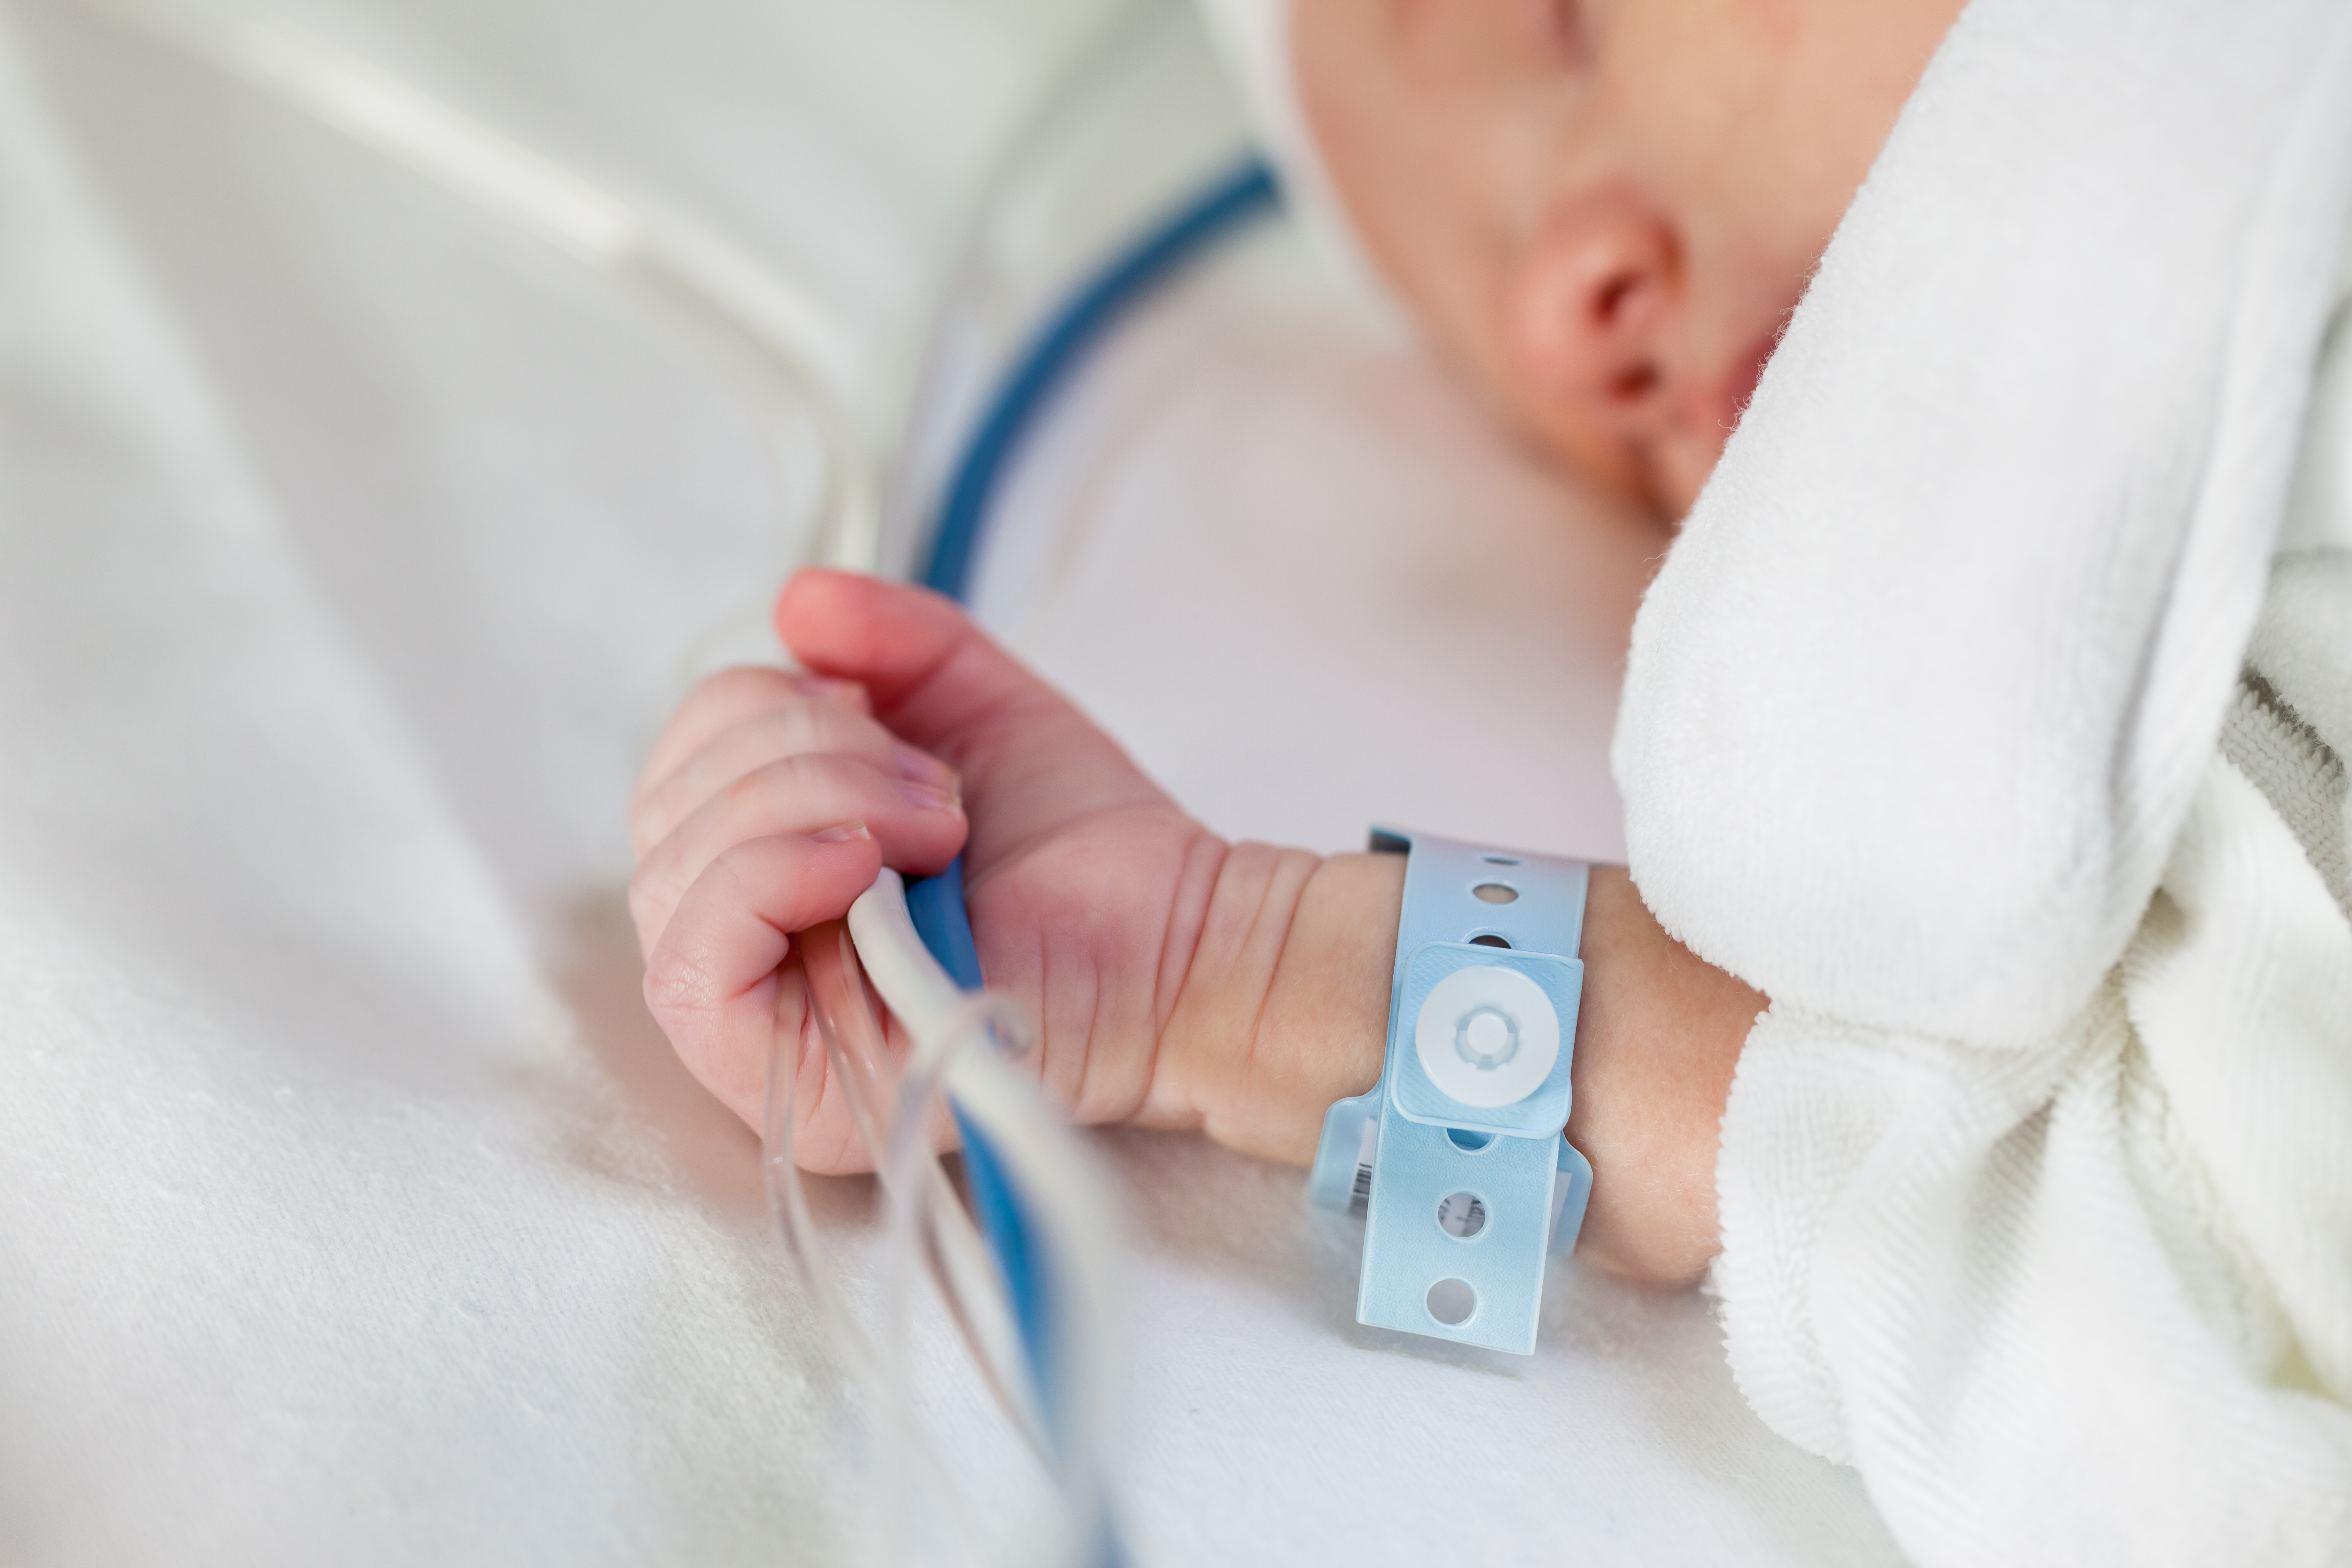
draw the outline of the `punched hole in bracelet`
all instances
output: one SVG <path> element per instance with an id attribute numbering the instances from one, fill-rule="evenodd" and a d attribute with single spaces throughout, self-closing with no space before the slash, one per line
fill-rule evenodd
<path id="1" fill-rule="evenodd" d="M 1482 1151 L 1490 1145 L 1494 1135 L 1464 1130 L 1448 1128 L 1445 1136 L 1455 1147 L 1468 1152 L 1475 1152 Z"/>
<path id="2" fill-rule="evenodd" d="M 1450 1278 L 1434 1282 L 1425 1296 L 1424 1306 L 1435 1321 L 1449 1327 L 1460 1326 L 1470 1319 L 1476 1308 L 1476 1295 L 1465 1280 Z"/>
<path id="3" fill-rule="evenodd" d="M 1516 901 L 1520 895 L 1516 889 L 1502 882 L 1483 882 L 1471 889 L 1474 896 L 1482 901 L 1491 904 L 1501 905 Z"/>
<path id="4" fill-rule="evenodd" d="M 1469 944 L 1508 950 L 1512 945 L 1506 938 L 1495 933 L 1482 933 L 1469 938 Z"/>
<path id="5" fill-rule="evenodd" d="M 1437 1223 L 1444 1232 L 1459 1239 L 1467 1240 L 1479 1235 L 1485 1227 L 1487 1216 L 1486 1206 L 1480 1198 L 1467 1191 L 1453 1193 L 1441 1201 L 1436 1211 Z"/>
<path id="6" fill-rule="evenodd" d="M 1488 855 L 1482 858 L 1486 863 L 1499 866 L 1516 866 L 1521 863 L 1518 859 L 1505 856 Z"/>

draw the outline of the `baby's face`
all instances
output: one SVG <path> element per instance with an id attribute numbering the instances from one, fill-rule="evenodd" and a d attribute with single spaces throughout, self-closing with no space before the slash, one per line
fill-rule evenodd
<path id="1" fill-rule="evenodd" d="M 1454 358 L 1512 422 L 1549 452 L 1673 518 L 1686 510 L 1717 459 L 1809 274 L 1962 0 L 1296 0 L 1294 47 L 1307 112 L 1333 179 L 1371 256 Z"/>

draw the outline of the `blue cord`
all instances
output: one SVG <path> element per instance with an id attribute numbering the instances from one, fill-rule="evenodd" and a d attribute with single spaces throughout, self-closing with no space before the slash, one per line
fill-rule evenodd
<path id="1" fill-rule="evenodd" d="M 1052 1375 L 1050 1300 L 1039 1267 L 1039 1251 L 1026 1212 L 987 1137 L 950 1101 L 950 1107 L 964 1144 L 967 1184 L 979 1219 L 1004 1277 L 1016 1323 L 1043 1409 L 1050 1415 L 1059 1407 L 1048 1394 L 1059 1393 Z M 970 992 L 981 988 L 982 979 L 971 928 L 965 912 L 962 867 L 960 857 L 940 874 L 910 884 L 906 894 L 909 915 L 920 939 L 958 985 Z"/>
<path id="2" fill-rule="evenodd" d="M 1253 156 L 1218 178 L 1105 266 L 1040 331 L 1001 384 L 957 467 L 921 580 L 925 585 L 963 603 L 968 600 L 974 561 L 998 485 L 1041 409 L 1090 349 L 1121 316 L 1194 256 L 1237 227 L 1278 207 L 1280 196 L 1273 174 L 1262 161 Z"/>
<path id="3" fill-rule="evenodd" d="M 982 988 L 982 982 L 973 937 L 964 911 L 964 879 L 960 857 L 942 872 L 908 884 L 906 898 L 911 921 L 928 950 L 959 987 L 970 992 Z"/>
<path id="4" fill-rule="evenodd" d="M 999 485 L 1040 413 L 1089 350 L 1133 307 L 1199 254 L 1240 226 L 1278 209 L 1280 192 L 1266 163 L 1253 156 L 1213 182 L 1106 264 L 1035 336 L 999 386 L 958 463 L 921 581 L 961 603 L 968 599 L 973 564 Z M 964 1168 L 977 1216 L 1003 1272 L 1039 1403 L 1050 1421 L 1057 1409 L 1062 1367 L 1051 1352 L 1055 1340 L 1047 1252 L 999 1155 L 977 1129 L 954 1110 L 964 1147 Z M 964 900 L 963 868 L 960 856 L 945 871 L 908 887 L 908 911 L 925 945 L 960 986 L 977 990 L 982 982 Z M 1098 1555 L 1107 1565 L 1125 1560 L 1108 1524 Z"/>

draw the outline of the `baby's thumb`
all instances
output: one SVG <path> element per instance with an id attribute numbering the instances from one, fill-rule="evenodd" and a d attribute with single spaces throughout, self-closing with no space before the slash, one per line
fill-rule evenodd
<path id="1" fill-rule="evenodd" d="M 862 682 L 872 699 L 877 718 L 902 738 L 938 755 L 962 771 L 976 834 L 1003 843 L 1083 812 L 1162 802 L 1163 797 L 1118 748 L 1069 702 L 992 641 L 953 603 L 936 594 L 854 574 L 813 569 L 800 572 L 787 584 L 775 607 L 777 630 L 787 647 L 813 672 Z"/>

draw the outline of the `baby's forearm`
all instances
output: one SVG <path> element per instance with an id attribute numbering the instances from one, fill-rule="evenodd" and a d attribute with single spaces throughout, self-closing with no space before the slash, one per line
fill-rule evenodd
<path id="1" fill-rule="evenodd" d="M 1721 1122 L 1739 1051 L 1767 1000 L 1761 994 L 1695 955 L 1657 925 L 1623 867 L 1595 867 L 1580 954 L 1586 965 L 1572 1074 L 1574 1099 L 1568 1132 L 1595 1167 L 1594 1189 L 1579 1252 L 1621 1273 L 1669 1283 L 1696 1280 L 1719 1248 L 1715 1180 Z"/>
<path id="2" fill-rule="evenodd" d="M 1232 1147 L 1295 1163 L 1311 1160 L 1324 1110 L 1335 1100 L 1366 1092 L 1380 1077 L 1404 868 L 1403 857 L 1354 854 L 1328 858 L 1245 843 L 1204 866 L 1171 934 L 1174 1002 L 1161 1026 L 1142 1121 L 1198 1128 Z M 1591 1159 L 1597 1176 L 1580 1249 L 1589 1258 L 1621 1272 L 1669 1282 L 1696 1279 L 1717 1249 L 1714 1167 L 1719 1122 L 1739 1048 L 1765 999 L 1735 979 L 1699 960 L 1656 926 L 1622 867 L 1594 868 L 1582 943 L 1586 977 L 1576 1037 L 1570 1138 Z"/>

